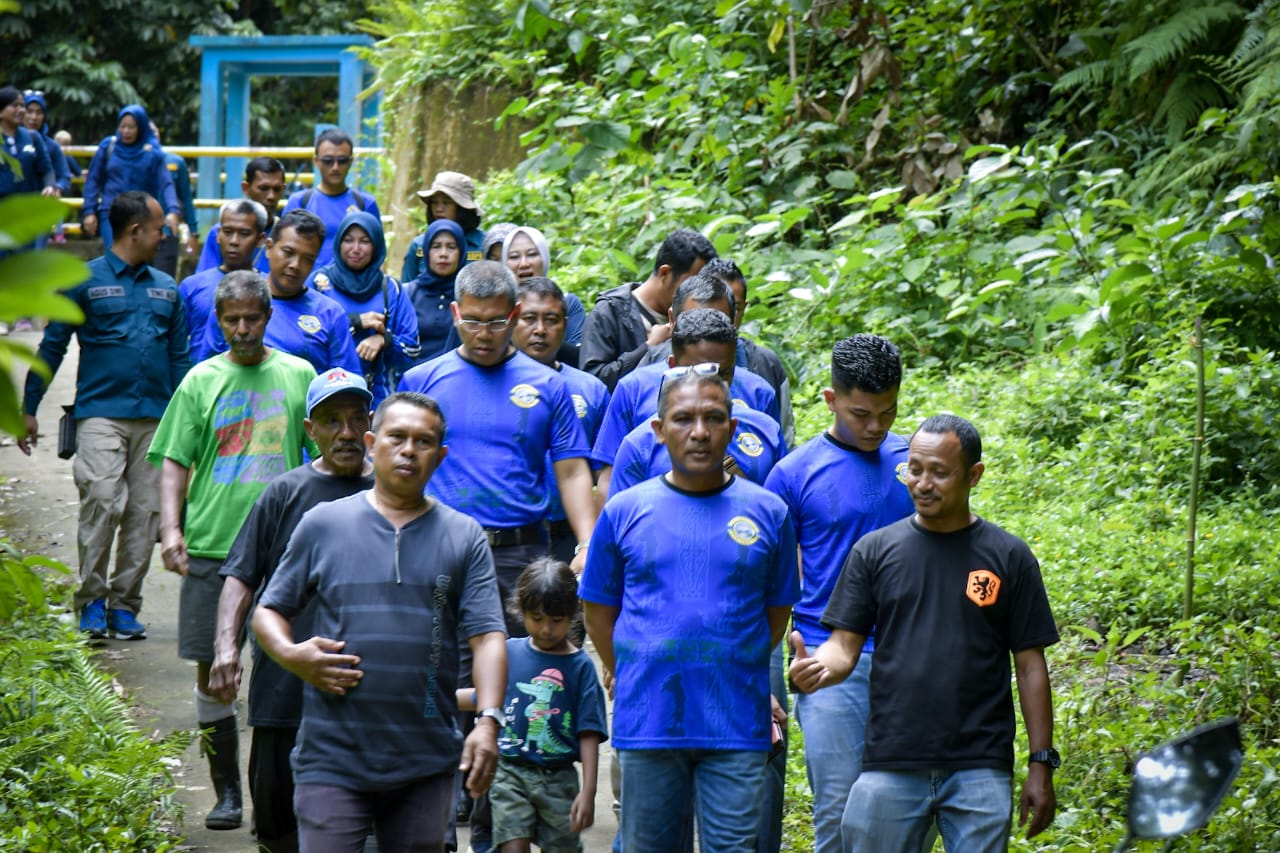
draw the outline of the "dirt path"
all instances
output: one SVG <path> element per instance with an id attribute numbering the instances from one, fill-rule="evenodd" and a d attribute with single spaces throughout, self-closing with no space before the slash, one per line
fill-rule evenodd
<path id="1" fill-rule="evenodd" d="M 73 345 L 38 413 L 42 436 L 32 457 L 25 457 L 7 436 L 0 440 L 0 536 L 8 537 L 23 551 L 50 556 L 77 570 L 75 525 L 79 507 L 70 462 L 56 456 L 56 428 L 62 405 L 72 403 L 77 354 Z M 176 657 L 179 578 L 163 570 L 157 548 L 144 589 L 145 601 L 139 617 L 148 627 L 148 639 L 138 642 L 110 641 L 100 644 L 96 659 L 103 668 L 114 674 L 134 707 L 140 729 L 160 735 L 194 726 L 194 666 Z M 211 831 L 204 829 L 204 817 L 214 800 L 207 769 L 194 744 L 182 755 L 182 765 L 174 771 L 178 785 L 177 800 L 184 805 L 188 850 L 246 853 L 257 850 L 247 826 L 251 809 L 246 799 L 246 826 L 238 831 Z M 609 851 L 617 825 L 610 808 L 609 768 L 614 755 L 606 746 L 602 751 L 595 826 L 582 835 L 586 853 Z M 241 770 L 247 765 L 250 731 L 244 726 L 241 736 Z M 39 333 L 15 333 L 13 337 L 36 346 Z M 460 848 L 465 852 L 468 838 L 465 827 L 460 830 Z"/>

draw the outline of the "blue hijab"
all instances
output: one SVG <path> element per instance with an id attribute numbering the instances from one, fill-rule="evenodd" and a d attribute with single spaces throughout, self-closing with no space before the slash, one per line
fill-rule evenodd
<path id="1" fill-rule="evenodd" d="M 452 220 L 438 219 L 431 223 L 427 230 L 423 243 L 424 255 L 427 255 L 422 271 L 413 283 L 415 289 L 437 295 L 445 293 L 452 295 L 457 272 L 467 263 L 465 235 L 461 226 Z M 431 271 L 429 259 L 430 246 L 435 237 L 441 230 L 453 236 L 459 248 L 460 257 L 459 266 L 452 275 L 440 276 Z"/>
<path id="2" fill-rule="evenodd" d="M 48 112 L 48 108 L 46 100 L 43 94 L 38 92 L 30 92 L 23 94 L 24 106 L 28 106 L 33 103 L 38 103 L 41 107 L 45 115 L 46 120 L 40 132 L 44 136 L 49 137 Z"/>
<path id="3" fill-rule="evenodd" d="M 340 223 L 333 240 L 333 261 L 318 270 L 316 276 L 325 275 L 332 286 L 353 300 L 362 301 L 371 298 L 382 286 L 383 276 L 382 268 L 386 255 L 386 247 L 383 228 L 379 219 L 368 212 L 356 211 L 347 215 Z M 353 226 L 362 229 L 371 239 L 373 246 L 373 256 L 369 264 L 361 271 L 352 270 L 341 258 L 340 245 L 344 236 Z"/>
<path id="4" fill-rule="evenodd" d="M 118 114 L 117 123 L 127 115 L 132 116 L 137 124 L 138 128 L 138 136 L 133 144 L 127 145 L 116 135 L 112 157 L 117 157 L 126 162 L 134 162 L 141 159 L 150 150 L 160 151 L 160 143 L 151 130 L 151 122 L 143 107 L 136 104 L 130 104 L 122 108 Z"/>

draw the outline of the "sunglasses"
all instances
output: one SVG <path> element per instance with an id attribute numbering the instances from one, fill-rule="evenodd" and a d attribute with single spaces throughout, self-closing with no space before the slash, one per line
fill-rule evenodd
<path id="1" fill-rule="evenodd" d="M 337 165 L 345 166 L 351 163 L 353 159 L 351 156 L 334 157 L 330 156 L 317 158 L 319 163 L 325 167 L 331 167 Z"/>
<path id="2" fill-rule="evenodd" d="M 659 392 L 669 382 L 691 373 L 700 376 L 718 375 L 720 370 L 720 364 L 712 362 L 706 362 L 693 365 L 671 367 L 663 372 Z"/>

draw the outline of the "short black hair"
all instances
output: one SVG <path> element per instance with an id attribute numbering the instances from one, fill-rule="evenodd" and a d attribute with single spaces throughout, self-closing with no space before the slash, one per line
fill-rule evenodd
<path id="1" fill-rule="evenodd" d="M 709 308 L 696 308 L 681 313 L 676 319 L 671 338 L 672 352 L 678 359 L 687 347 L 706 341 L 737 344 L 737 333 L 732 323 L 732 319 L 718 310 Z"/>
<path id="2" fill-rule="evenodd" d="M 716 257 L 710 261 L 701 269 L 699 274 L 712 276 L 731 286 L 733 282 L 740 282 L 743 287 L 744 302 L 748 291 L 746 277 L 738 266 L 733 260 L 723 257 Z"/>
<path id="3" fill-rule="evenodd" d="M 108 213 L 108 219 L 111 228 L 117 239 L 123 236 L 128 227 L 135 222 L 146 222 L 150 215 L 148 204 L 154 198 L 147 193 L 137 190 L 131 190 L 120 194 L 113 200 Z"/>
<path id="4" fill-rule="evenodd" d="M 566 309 L 564 293 L 554 281 L 544 276 L 534 276 L 517 282 L 517 301 L 522 300 L 526 294 L 533 294 L 544 298 L 553 299 L 559 302 L 563 313 Z"/>
<path id="5" fill-rule="evenodd" d="M 919 433 L 939 434 L 954 433 L 960 442 L 962 458 L 967 469 L 980 462 L 982 457 L 982 442 L 976 427 L 969 421 L 953 414 L 942 414 L 929 417 L 918 427 L 912 437 Z"/>
<path id="6" fill-rule="evenodd" d="M 728 384 L 716 373 L 699 373 L 691 370 L 671 379 L 664 380 L 660 390 L 658 404 L 658 416 L 660 420 L 664 418 L 668 410 L 670 395 L 677 389 L 688 385 L 699 386 L 703 384 L 711 384 L 716 386 L 722 394 L 726 411 L 732 416 L 732 395 Z"/>
<path id="7" fill-rule="evenodd" d="M 717 258 L 717 252 L 708 239 L 699 232 L 688 228 L 681 228 L 669 235 L 659 247 L 653 268 L 655 273 L 664 265 L 669 267 L 675 276 L 679 277 L 688 272 L 700 258 L 705 263 Z"/>
<path id="8" fill-rule="evenodd" d="M 258 174 L 263 173 L 268 174 L 285 173 L 285 168 L 282 162 L 274 157 L 260 156 L 251 159 L 246 165 L 243 179 L 248 183 L 252 184 Z"/>
<path id="9" fill-rule="evenodd" d="M 696 275 L 686 278 L 677 288 L 673 297 L 672 306 L 673 315 L 677 317 L 684 311 L 689 303 L 699 303 L 703 306 L 710 302 L 723 300 L 727 303 L 729 316 L 732 317 L 735 313 L 736 302 L 733 294 L 727 283 L 720 278 L 708 275 L 703 271 Z"/>
<path id="10" fill-rule="evenodd" d="M 436 414 L 440 422 L 440 428 L 437 438 L 438 444 L 443 445 L 445 440 L 446 424 L 444 413 L 435 399 L 423 393 L 410 391 L 398 391 L 389 395 L 379 404 L 374 413 L 371 423 L 370 432 L 378 433 L 385 417 L 386 412 L 393 404 L 402 403 Z"/>
<path id="11" fill-rule="evenodd" d="M 899 349 L 885 338 L 870 334 L 860 333 L 838 341 L 833 347 L 831 365 L 831 384 L 835 391 L 846 394 L 853 390 L 874 394 L 881 394 L 899 387 L 901 383 L 902 371 Z"/>
<path id="12" fill-rule="evenodd" d="M 324 242 L 326 229 L 323 221 L 315 214 L 301 208 L 294 208 L 276 219 L 270 235 L 273 242 L 278 241 L 285 229 L 292 229 L 300 236 L 317 238 L 322 246 Z"/>
<path id="13" fill-rule="evenodd" d="M 256 299 L 264 312 L 270 309 L 271 301 L 270 288 L 266 277 L 254 269 L 232 271 L 223 277 L 215 287 L 214 298 L 215 316 L 220 318 L 222 306 L 228 301 L 238 301 L 250 299 Z"/>
<path id="14" fill-rule="evenodd" d="M 550 617 L 572 618 L 577 614 L 579 600 L 577 577 L 567 563 L 548 556 L 535 559 L 520 573 L 507 605 L 508 612 L 513 616 L 522 616 L 527 613 L 540 612 Z"/>
<path id="15" fill-rule="evenodd" d="M 345 144 L 352 147 L 354 152 L 354 144 L 351 137 L 346 131 L 339 128 L 328 128 L 322 132 L 316 137 L 315 144 L 315 150 L 317 154 L 321 144 L 327 142 L 336 145 L 340 145 Z"/>

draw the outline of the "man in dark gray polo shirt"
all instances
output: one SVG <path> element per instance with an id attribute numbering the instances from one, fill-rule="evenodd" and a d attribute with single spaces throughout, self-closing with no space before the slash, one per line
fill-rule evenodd
<path id="1" fill-rule="evenodd" d="M 254 614 L 253 630 L 267 654 L 304 681 L 303 711 L 293 763 L 299 838 L 301 849 L 357 849 L 372 829 L 382 849 L 444 851 L 453 801 L 454 772 L 469 771 L 468 788 L 473 796 L 486 792 L 494 772 L 506 674 L 504 623 L 488 541 L 479 523 L 424 494 L 426 483 L 446 455 L 444 418 L 436 402 L 422 394 L 396 393 L 381 404 L 364 441 L 373 458 L 374 489 L 314 507 L 300 523 Z M 459 639 L 465 637 L 474 657 L 474 679 L 479 722 L 463 742 L 456 729 Z M 310 602 L 314 636 L 295 644 L 289 622 Z"/>

